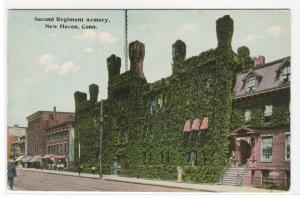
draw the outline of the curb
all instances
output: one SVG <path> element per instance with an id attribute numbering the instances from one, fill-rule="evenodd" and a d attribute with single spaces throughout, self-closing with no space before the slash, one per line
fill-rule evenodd
<path id="1" fill-rule="evenodd" d="M 166 185 L 162 184 L 148 183 L 144 183 L 136 181 L 126 181 L 110 178 L 103 178 L 104 180 L 111 181 L 121 182 L 126 183 L 130 183 L 144 185 L 156 186 L 172 188 L 177 188 L 191 190 L 199 191 L 204 192 L 214 192 L 218 193 L 218 191 L 214 191 L 205 189 L 200 189 L 192 187 L 188 187 L 176 186 L 172 186 L 165 184 Z"/>

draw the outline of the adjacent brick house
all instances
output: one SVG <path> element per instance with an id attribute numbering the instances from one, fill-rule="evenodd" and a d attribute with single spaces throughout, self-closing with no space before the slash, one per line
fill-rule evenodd
<path id="1" fill-rule="evenodd" d="M 231 149 L 234 153 L 235 158 L 234 162 L 235 166 L 248 168 L 248 172 L 244 179 L 244 185 L 256 185 L 267 184 L 284 187 L 289 186 L 290 170 L 290 128 L 289 113 L 290 91 L 290 57 L 284 58 L 265 64 L 263 55 L 254 59 L 254 65 L 249 71 L 239 74 L 236 83 L 234 97 L 234 111 L 243 118 L 240 122 L 240 127 L 234 130 L 230 133 L 231 141 Z M 237 116 L 232 119 L 239 119 Z"/>

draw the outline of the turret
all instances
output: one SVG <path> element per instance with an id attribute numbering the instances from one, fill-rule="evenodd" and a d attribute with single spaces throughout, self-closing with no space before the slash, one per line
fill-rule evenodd
<path id="1" fill-rule="evenodd" d="M 108 77 L 108 81 L 109 81 L 116 77 L 116 76 L 120 75 L 121 60 L 120 57 L 115 56 L 117 55 L 112 54 L 111 56 L 107 58 Z"/>
<path id="2" fill-rule="evenodd" d="M 232 49 L 231 44 L 233 33 L 234 25 L 233 21 L 230 17 L 229 15 L 226 15 L 221 18 L 219 18 L 216 22 L 216 27 L 218 42 L 218 48 L 230 49 L 230 50 Z"/>
<path id="3" fill-rule="evenodd" d="M 173 73 L 175 73 L 180 70 L 181 67 L 186 56 L 186 46 L 184 42 L 180 40 L 177 40 L 172 46 L 172 51 L 173 67 L 172 66 Z"/>
<path id="4" fill-rule="evenodd" d="M 237 52 L 242 61 L 242 70 L 244 71 L 248 71 L 251 67 L 253 65 L 253 61 L 251 57 L 250 56 L 250 51 L 248 47 L 244 46 L 238 48 Z"/>
<path id="5" fill-rule="evenodd" d="M 76 91 L 74 94 L 75 104 L 76 106 L 81 103 L 87 101 L 87 94 L 83 92 Z"/>
<path id="6" fill-rule="evenodd" d="M 96 84 L 92 84 L 89 86 L 90 100 L 92 103 L 96 103 L 97 101 L 98 96 L 99 92 L 99 89 L 97 85 Z"/>
<path id="7" fill-rule="evenodd" d="M 130 66 L 130 70 L 133 71 L 137 72 L 138 74 L 143 75 L 143 64 L 145 53 L 145 48 L 144 44 L 138 41 L 135 41 L 129 44 L 129 52 Z"/>

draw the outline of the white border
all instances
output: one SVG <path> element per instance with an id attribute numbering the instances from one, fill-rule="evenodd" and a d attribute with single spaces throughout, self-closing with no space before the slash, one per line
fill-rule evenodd
<path id="1" fill-rule="evenodd" d="M 300 141 L 300 133 L 296 130 L 300 128 L 300 123 L 297 119 L 300 105 L 297 99 L 300 98 L 299 81 L 298 77 L 300 75 L 299 54 L 299 24 L 300 8 L 299 1 L 295 0 L 200 0 L 187 0 L 183 1 L 177 0 L 103 0 L 5 0 L 5 2 L 0 1 L 4 6 L 1 6 L 1 16 L 0 27 L 5 31 L 0 31 L 1 38 L 0 43 L 3 43 L 1 60 L 0 64 L 2 81 L 0 84 L 1 93 L 0 114 L 1 137 L 5 137 L 7 129 L 6 124 L 7 103 L 6 74 L 6 52 L 7 46 L 6 42 L 7 20 L 7 10 L 10 9 L 120 9 L 124 8 L 139 9 L 141 8 L 146 9 L 207 9 L 271 9 L 286 8 L 291 9 L 291 25 L 292 31 L 291 43 L 292 47 L 291 58 L 292 63 L 291 106 L 291 130 L 293 130 L 293 137 L 291 141 L 291 151 L 292 155 L 291 166 L 292 170 L 291 175 L 291 188 L 289 192 L 284 194 L 289 194 L 300 193 L 300 162 L 299 154 L 300 147 L 298 141 Z M 6 157 L 6 138 L 0 138 L 2 151 L 0 157 L 1 167 L 6 167 L 5 163 Z M 6 182 L 6 168 L 1 168 L 0 187 L 2 192 L 5 192 Z M 124 197 L 140 197 L 140 193 L 114 193 L 116 196 L 121 195 Z M 46 196 L 51 197 L 62 193 L 66 197 L 74 197 L 74 194 L 58 192 L 59 193 L 52 192 Z M 22 197 L 40 196 L 40 194 L 34 193 L 28 193 L 24 194 L 16 193 Z M 233 194 L 225 194 L 224 197 L 241 196 L 240 192 Z M 157 194 L 170 196 L 176 197 L 174 193 L 159 193 Z M 75 193 L 82 195 L 86 194 L 90 195 L 101 194 L 91 192 L 89 193 L 86 192 L 82 193 Z M 143 196 L 153 195 L 155 193 L 143 193 Z M 269 194 L 268 196 L 273 196 L 276 194 Z M 189 193 L 184 196 L 193 195 Z M 45 196 L 46 193 L 40 193 Z M 183 195 L 180 192 L 179 196 Z M 9 194 L 4 195 L 9 197 Z M 253 196 L 251 193 L 249 197 Z M 256 194 L 255 196 L 262 196 Z M 200 194 L 194 195 L 195 197 Z M 101 195 L 107 195 L 107 193 Z"/>

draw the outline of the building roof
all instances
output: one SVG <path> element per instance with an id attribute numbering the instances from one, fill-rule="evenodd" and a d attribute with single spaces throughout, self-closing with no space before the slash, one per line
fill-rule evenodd
<path id="1" fill-rule="evenodd" d="M 284 58 L 270 62 L 256 68 L 251 68 L 249 71 L 239 74 L 237 78 L 234 90 L 234 97 L 235 99 L 254 95 L 280 89 L 290 88 L 290 83 L 283 83 L 282 78 L 281 79 L 279 73 L 283 67 L 284 66 L 290 65 L 290 57 L 286 57 Z M 248 79 L 252 77 L 256 77 L 258 83 L 255 90 L 248 92 L 246 84 Z"/>

